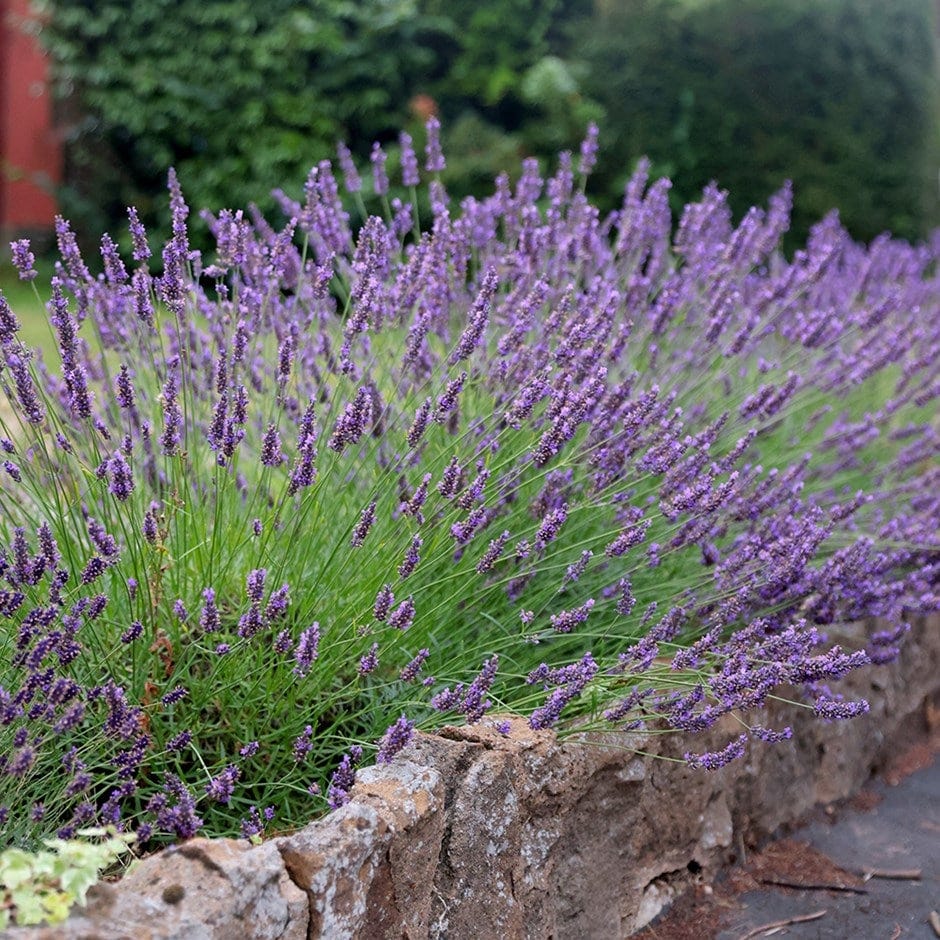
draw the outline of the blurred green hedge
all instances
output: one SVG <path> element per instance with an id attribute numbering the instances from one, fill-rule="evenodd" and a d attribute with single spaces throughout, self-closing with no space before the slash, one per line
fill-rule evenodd
<path id="1" fill-rule="evenodd" d="M 131 202 L 152 222 L 164 204 L 165 168 L 175 164 L 192 205 L 218 207 L 256 202 L 270 210 L 269 191 L 278 185 L 298 193 L 309 166 L 332 155 L 342 138 L 364 162 L 374 139 L 388 145 L 393 159 L 398 129 L 407 127 L 421 143 L 421 123 L 431 107 L 441 113 L 448 164 L 445 180 L 456 194 L 488 192 L 496 171 L 517 170 L 520 157 L 576 148 L 589 120 L 601 125 L 601 159 L 590 189 L 603 208 L 614 208 L 638 156 L 648 153 L 657 172 L 672 176 L 677 207 L 714 179 L 729 191 L 736 211 L 765 200 L 787 177 L 795 181 L 795 238 L 834 205 L 854 235 L 867 240 L 886 228 L 904 237 L 917 238 L 937 222 L 937 98 L 936 27 L 932 0 L 631 0 L 269 0 L 42 0 L 48 24 L 42 33 L 53 56 L 66 136 L 67 182 L 62 207 L 89 234 L 114 224 Z"/>
<path id="2" fill-rule="evenodd" d="M 812 222 L 836 205 L 852 234 L 866 241 L 886 229 L 913 239 L 938 222 L 936 25 L 932 0 L 634 0 L 600 5 L 595 19 L 580 28 L 579 53 L 593 64 L 585 87 L 606 109 L 600 184 L 609 191 L 619 188 L 630 172 L 630 155 L 646 152 L 654 161 L 655 169 L 674 178 L 673 200 L 681 206 L 713 179 L 730 192 L 731 205 L 738 213 L 763 200 L 787 177 L 795 183 L 794 235 L 801 237 Z"/>

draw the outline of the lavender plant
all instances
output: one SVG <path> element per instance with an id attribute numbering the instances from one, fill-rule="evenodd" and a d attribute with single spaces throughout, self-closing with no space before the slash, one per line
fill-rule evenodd
<path id="1" fill-rule="evenodd" d="M 289 221 L 278 229 L 253 210 L 202 214 L 217 247 L 207 258 L 189 246 L 189 209 L 171 171 L 172 236 L 156 258 L 134 210 L 129 210 L 129 258 L 105 235 L 95 276 L 64 220 L 48 309 L 56 356 L 23 345 L 14 311 L 0 298 L 3 550 L 0 554 L 0 816 L 5 842 L 26 846 L 91 825 L 115 825 L 146 842 L 290 827 L 345 801 L 362 760 L 391 761 L 418 728 L 518 711 L 536 728 L 579 726 L 698 731 L 733 713 L 742 732 L 717 753 L 688 753 L 689 764 L 711 770 L 742 754 L 748 741 L 774 744 L 790 729 L 762 727 L 754 712 L 782 689 L 825 721 L 865 712 L 830 685 L 857 667 L 894 658 L 910 611 L 937 610 L 940 470 L 935 405 L 940 389 L 940 242 L 913 246 L 883 236 L 867 248 L 853 243 L 830 215 L 789 262 L 777 251 L 791 208 L 788 188 L 733 226 L 724 193 L 712 186 L 674 221 L 667 203 L 669 183 L 636 169 L 619 211 L 603 219 L 584 193 L 597 142 L 589 133 L 577 168 L 566 153 L 549 179 L 529 160 L 515 185 L 501 176 L 491 197 L 452 204 L 436 175 L 445 164 L 432 126 L 425 164 L 406 146 L 406 188 L 390 192 L 381 148 L 372 150 L 377 205 L 354 233 L 329 162 L 312 169 L 299 201 L 277 194 Z M 861 649 L 843 650 L 826 639 L 827 624 L 874 617 L 885 623 Z M 12 258 L 26 280 L 33 276 L 29 245 L 16 243 Z M 363 200 L 353 160 L 341 150 L 347 190 Z M 430 216 L 419 220 L 416 187 L 424 171 Z"/>

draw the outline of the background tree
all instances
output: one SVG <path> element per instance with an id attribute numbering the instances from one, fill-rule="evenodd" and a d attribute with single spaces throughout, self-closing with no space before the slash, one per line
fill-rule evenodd
<path id="1" fill-rule="evenodd" d="M 684 204 L 713 179 L 728 191 L 737 214 L 762 201 L 788 177 L 795 184 L 794 240 L 800 240 L 813 222 L 834 206 L 839 208 L 845 225 L 860 239 L 869 239 L 887 228 L 908 239 L 922 235 L 937 219 L 937 120 L 935 22 L 931 0 L 899 0 L 888 5 L 874 0 L 633 0 L 627 3 L 599 3 L 592 19 L 578 25 L 578 54 L 591 65 L 585 89 L 606 108 L 598 183 L 612 193 L 619 190 L 638 154 L 650 154 L 658 171 L 673 178 L 675 204 Z"/>
<path id="2" fill-rule="evenodd" d="M 98 233 L 134 202 L 149 220 L 163 204 L 166 168 L 175 165 L 192 204 L 217 208 L 254 202 L 270 210 L 269 190 L 279 186 L 297 192 L 310 166 L 333 155 L 342 138 L 364 162 L 374 139 L 388 146 L 394 173 L 397 132 L 406 126 L 421 145 L 425 117 L 435 111 L 443 120 L 448 166 L 444 180 L 455 196 L 489 191 L 495 173 L 517 167 L 521 156 L 553 157 L 560 149 L 575 149 L 589 120 L 601 125 L 601 160 L 590 185 L 601 207 L 615 208 L 638 156 L 649 154 L 656 172 L 673 177 L 673 206 L 678 209 L 713 179 L 729 191 L 736 214 L 764 200 L 788 178 L 794 181 L 796 200 L 791 245 L 800 241 L 811 223 L 835 206 L 853 235 L 866 240 L 886 229 L 908 238 L 922 237 L 938 220 L 937 169 L 938 158 L 936 24 L 932 0 L 570 0 L 271 0 L 44 0 L 49 22 L 45 37 L 54 57 L 67 129 L 68 181 L 62 208 L 90 233 Z"/>

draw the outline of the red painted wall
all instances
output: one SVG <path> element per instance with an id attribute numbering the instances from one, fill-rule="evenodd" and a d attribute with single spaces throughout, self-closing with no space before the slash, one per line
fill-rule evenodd
<path id="1" fill-rule="evenodd" d="M 0 0 L 0 229 L 5 237 L 21 232 L 37 232 L 51 228 L 56 210 L 52 189 L 60 180 L 62 164 L 61 149 L 53 129 L 51 92 L 47 80 L 47 63 L 36 37 L 40 25 L 27 0 Z"/>

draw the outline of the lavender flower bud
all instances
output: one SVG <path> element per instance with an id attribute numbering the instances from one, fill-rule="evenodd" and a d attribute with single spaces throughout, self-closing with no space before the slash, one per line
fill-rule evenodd
<path id="1" fill-rule="evenodd" d="M 709 771 L 716 771 L 730 762 L 743 756 L 745 752 L 745 745 L 748 738 L 748 734 L 741 734 L 738 738 L 719 751 L 696 754 L 687 752 L 683 755 L 686 762 L 691 768 Z"/>
<path id="2" fill-rule="evenodd" d="M 412 137 L 403 131 L 399 136 L 399 140 L 401 151 L 401 160 L 402 182 L 405 187 L 415 187 L 419 185 L 420 179 L 417 157 L 414 150 Z"/>
<path id="3" fill-rule="evenodd" d="M 477 563 L 476 570 L 480 575 L 489 572 L 501 555 L 510 536 L 509 531 L 503 531 L 499 537 L 490 541 L 488 547 Z"/>
<path id="4" fill-rule="evenodd" d="M 129 230 L 132 238 L 133 248 L 133 257 L 135 261 L 140 262 L 146 261 L 152 255 L 148 243 L 145 228 L 139 219 L 136 207 L 128 207 L 127 211 L 129 222 Z"/>
<path id="5" fill-rule="evenodd" d="M 387 729 L 379 744 L 379 748 L 376 758 L 377 763 L 390 763 L 396 754 L 408 745 L 414 735 L 414 723 L 402 716 Z"/>
<path id="6" fill-rule="evenodd" d="M 31 245 L 30 240 L 25 238 L 10 242 L 12 257 L 12 262 L 18 273 L 19 279 L 27 282 L 35 279 L 38 273 L 35 267 L 35 255 L 30 251 Z"/>
<path id="7" fill-rule="evenodd" d="M 0 292 L 0 342 L 6 343 L 13 338 L 16 332 L 21 328 L 18 320 L 12 311 L 1 290 Z"/>
<path id="8" fill-rule="evenodd" d="M 143 625 L 139 620 L 133 622 L 129 628 L 121 635 L 121 642 L 126 645 L 131 643 L 142 635 L 143 631 Z"/>
<path id="9" fill-rule="evenodd" d="M 370 159 L 372 165 L 373 179 L 373 189 L 375 194 L 379 196 L 383 196 L 387 195 L 389 188 L 389 182 L 385 167 L 387 157 L 379 144 L 375 142 L 372 147 Z"/>
<path id="10" fill-rule="evenodd" d="M 394 601 L 394 595 L 389 584 L 385 584 L 380 589 L 375 599 L 373 613 L 376 620 L 383 622 L 388 618 L 389 611 Z"/>
<path id="11" fill-rule="evenodd" d="M 429 649 L 420 649 L 412 660 L 402 668 L 399 674 L 400 679 L 405 682 L 411 682 L 416 680 L 424 663 L 430 655 Z"/>
<path id="12" fill-rule="evenodd" d="M 249 600 L 253 604 L 260 605 L 263 595 L 265 582 L 267 573 L 266 569 L 255 569 L 250 571 L 246 578 L 246 594 Z"/>
<path id="13" fill-rule="evenodd" d="M 107 464 L 109 477 L 109 491 L 120 502 L 126 501 L 134 490 L 135 486 L 130 466 L 122 453 L 118 452 L 111 456 Z"/>
<path id="14" fill-rule="evenodd" d="M 420 441 L 429 423 L 432 404 L 432 400 L 428 397 L 419 407 L 416 412 L 414 420 L 407 434 L 407 440 L 410 447 L 415 448 Z"/>
<path id="15" fill-rule="evenodd" d="M 262 442 L 261 457 L 261 462 L 264 466 L 277 467 L 286 459 L 283 454 L 281 448 L 281 439 L 276 427 L 273 423 L 269 425 Z"/>
<path id="16" fill-rule="evenodd" d="M 410 628 L 413 623 L 416 611 L 415 605 L 411 595 L 402 602 L 398 606 L 388 617 L 388 624 L 392 627 L 404 631 Z"/>
<path id="17" fill-rule="evenodd" d="M 436 116 L 432 116 L 426 123 L 426 132 L 427 136 L 425 152 L 426 156 L 426 171 L 433 173 L 442 173 L 447 166 L 441 149 L 440 136 L 441 125 Z"/>
<path id="18" fill-rule="evenodd" d="M 330 807 L 335 810 L 349 801 L 349 793 L 355 782 L 356 773 L 355 769 L 362 757 L 362 748 L 354 744 L 343 757 L 337 768 L 332 774 L 327 796 Z"/>
<path id="19" fill-rule="evenodd" d="M 209 799 L 227 806 L 233 794 L 235 785 L 242 773 L 236 765 L 230 764 L 219 774 L 211 779 L 204 789 Z"/>
<path id="20" fill-rule="evenodd" d="M 204 605 L 200 617 L 200 626 L 205 633 L 213 633 L 218 631 L 220 627 L 220 621 L 218 609 L 215 603 L 215 591 L 211 588 L 206 588 L 203 592 Z"/>
<path id="21" fill-rule="evenodd" d="M 346 405 L 336 424 L 333 432 L 327 446 L 341 454 L 349 445 L 357 442 L 365 431 L 367 426 L 372 419 L 373 411 L 373 401 L 371 389 L 367 385 L 359 388 L 354 401 Z"/>
<path id="22" fill-rule="evenodd" d="M 586 621 L 591 609 L 593 608 L 595 602 L 592 597 L 579 607 L 571 610 L 559 612 L 550 616 L 550 621 L 554 630 L 559 633 L 569 633 L 577 626 Z"/>
<path id="23" fill-rule="evenodd" d="M 364 543 L 365 539 L 374 523 L 377 503 L 373 499 L 363 510 L 357 523 L 353 530 L 351 541 L 352 547 L 361 547 Z"/>
<path id="24" fill-rule="evenodd" d="M 164 429 L 160 438 L 160 442 L 163 453 L 167 455 L 172 455 L 178 452 L 181 440 L 181 432 L 183 419 L 178 400 L 179 386 L 176 377 L 171 374 L 166 380 L 163 386 L 161 400 L 164 417 Z"/>
<path id="25" fill-rule="evenodd" d="M 312 748 L 313 726 L 307 725 L 302 733 L 294 739 L 292 750 L 295 763 L 299 763 L 305 760 Z"/>
<path id="26" fill-rule="evenodd" d="M 434 413 L 434 421 L 441 424 L 446 423 L 457 405 L 458 397 L 469 375 L 464 371 L 455 379 L 448 383 L 442 396 L 439 397 Z"/>
<path id="27" fill-rule="evenodd" d="M 414 571 L 420 560 L 419 551 L 423 544 L 423 540 L 419 536 L 415 535 L 405 557 L 399 566 L 398 571 L 399 577 L 403 580 L 410 576 Z"/>
<path id="28" fill-rule="evenodd" d="M 544 551 L 548 544 L 556 538 L 561 528 L 567 519 L 568 504 L 564 502 L 561 506 L 546 513 L 541 522 L 535 538 L 535 551 Z"/>
<path id="29" fill-rule="evenodd" d="M 162 704 L 166 707 L 172 706 L 182 700 L 189 693 L 183 686 L 176 686 L 175 688 L 161 697 Z"/>
<path id="30" fill-rule="evenodd" d="M 846 720 L 867 713 L 870 709 L 869 703 L 864 700 L 853 702 L 844 702 L 823 696 L 816 699 L 814 703 L 814 712 L 817 717 L 827 721 Z"/>
<path id="31" fill-rule="evenodd" d="M 423 476 L 422 481 L 415 490 L 410 499 L 400 505 L 399 510 L 403 515 L 409 515 L 417 518 L 421 522 L 422 518 L 420 511 L 426 500 L 429 486 L 432 476 L 429 472 Z"/>
<path id="32" fill-rule="evenodd" d="M 123 363 L 120 368 L 119 374 L 116 380 L 117 398 L 119 406 L 125 410 L 132 411 L 135 407 L 135 394 L 128 367 Z"/>
<path id="33" fill-rule="evenodd" d="M 597 125 L 592 122 L 588 125 L 586 136 L 581 144 L 580 151 L 580 160 L 578 170 L 581 175 L 586 177 L 590 174 L 596 163 L 598 148 L 598 139 L 599 133 Z"/>
<path id="34" fill-rule="evenodd" d="M 469 314 L 468 323 L 448 361 L 451 365 L 455 365 L 462 360 L 470 357 L 482 337 L 489 319 L 490 305 L 498 287 L 499 279 L 495 267 L 489 267 L 484 275 L 479 293 Z M 439 402 L 438 411 L 442 410 Z"/>
<path id="35" fill-rule="evenodd" d="M 152 330 L 155 328 L 154 309 L 151 294 L 152 281 L 149 274 L 141 269 L 137 269 L 132 276 L 132 285 L 134 301 L 134 311 L 139 321 Z"/>
<path id="36" fill-rule="evenodd" d="M 343 174 L 345 187 L 348 192 L 353 193 L 361 191 L 361 181 L 351 154 L 350 150 L 343 142 L 337 143 L 337 150 L 340 167 Z"/>
<path id="37" fill-rule="evenodd" d="M 315 622 L 309 627 L 302 631 L 294 651 L 294 658 L 297 664 L 293 670 L 296 675 L 303 677 L 307 675 L 318 656 L 318 648 L 320 640 L 319 622 Z"/>
<path id="38" fill-rule="evenodd" d="M 360 658 L 357 671 L 360 676 L 364 676 L 374 671 L 379 665 L 378 653 L 379 643 L 373 643 L 368 653 Z"/>

